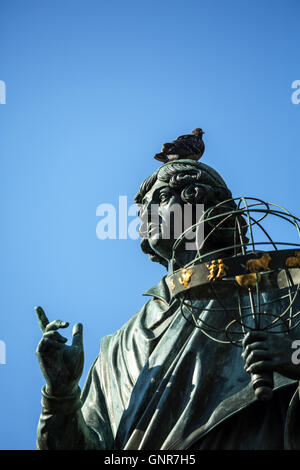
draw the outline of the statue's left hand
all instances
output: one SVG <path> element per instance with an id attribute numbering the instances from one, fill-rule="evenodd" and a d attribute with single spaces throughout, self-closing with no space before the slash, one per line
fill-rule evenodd
<path id="1" fill-rule="evenodd" d="M 293 340 L 289 336 L 285 335 L 274 334 L 264 331 L 251 331 L 245 335 L 243 343 L 243 350 L 242 357 L 245 362 L 245 368 L 246 372 L 257 374 L 264 372 L 277 372 L 286 377 L 296 380 L 300 380 L 300 364 L 293 364 L 292 357 L 294 350 L 292 347 Z"/>

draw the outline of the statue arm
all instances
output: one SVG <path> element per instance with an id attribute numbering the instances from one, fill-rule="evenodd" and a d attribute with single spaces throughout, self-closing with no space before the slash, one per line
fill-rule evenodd
<path id="1" fill-rule="evenodd" d="M 109 416 L 107 410 L 105 397 L 100 382 L 98 369 L 99 359 L 98 355 L 91 367 L 81 395 L 79 386 L 74 396 L 60 398 L 49 396 L 43 386 L 42 392 L 42 410 L 38 424 L 37 435 L 37 450 L 102 450 L 114 448 L 114 440 L 111 429 Z"/>
<path id="2" fill-rule="evenodd" d="M 70 323 L 56 320 L 50 323 L 42 307 L 35 307 L 40 327 L 43 333 L 36 352 L 40 367 L 47 383 L 42 390 L 42 411 L 38 425 L 37 436 L 37 448 L 43 450 L 76 449 L 102 449 L 111 443 L 110 421 L 106 408 L 106 399 L 101 386 L 97 367 L 98 357 L 92 366 L 82 396 L 78 385 L 83 369 L 84 358 L 83 343 L 83 329 L 82 324 L 76 324 L 73 329 L 73 337 L 71 346 L 66 345 L 67 339 L 58 332 L 59 329 L 68 327 Z"/>
<path id="3" fill-rule="evenodd" d="M 102 450 L 103 448 L 97 435 L 86 423 L 80 409 L 67 414 L 50 412 L 47 409 L 43 408 L 39 421 L 37 432 L 37 450 Z"/>

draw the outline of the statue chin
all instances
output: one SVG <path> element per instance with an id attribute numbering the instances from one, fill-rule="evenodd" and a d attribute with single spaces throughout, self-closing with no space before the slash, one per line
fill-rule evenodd
<path id="1" fill-rule="evenodd" d="M 169 261 L 172 257 L 172 248 L 174 241 L 172 241 L 168 239 L 163 239 L 155 236 L 148 239 L 149 244 L 152 249 L 155 253 L 163 258 L 167 261 Z"/>
<path id="2" fill-rule="evenodd" d="M 151 248 L 156 254 L 165 259 L 168 264 L 172 259 L 173 255 L 172 248 L 176 240 L 165 239 L 157 238 L 149 238 L 148 241 Z M 184 250 L 186 249 L 181 250 L 177 249 L 174 258 L 174 262 L 173 269 L 177 269 L 178 267 L 183 266 L 189 262 L 194 258 L 195 254 L 195 250 Z M 185 244 L 183 242 L 182 247 L 184 248 Z"/>

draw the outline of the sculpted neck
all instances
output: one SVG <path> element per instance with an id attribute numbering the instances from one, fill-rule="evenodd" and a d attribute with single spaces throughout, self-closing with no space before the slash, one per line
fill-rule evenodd
<path id="1" fill-rule="evenodd" d="M 197 250 L 186 250 L 181 252 L 177 252 L 175 258 L 175 262 L 173 266 L 172 260 L 168 260 L 168 273 L 170 274 L 174 271 L 183 267 L 194 260 L 197 254 Z M 228 256 L 224 248 L 224 252 L 220 252 L 217 254 L 213 254 L 205 257 L 205 262 L 211 261 L 212 259 L 219 258 L 223 258 Z M 216 248 L 216 247 L 211 246 L 200 250 L 201 255 L 207 254 L 216 250 L 221 247 Z"/>

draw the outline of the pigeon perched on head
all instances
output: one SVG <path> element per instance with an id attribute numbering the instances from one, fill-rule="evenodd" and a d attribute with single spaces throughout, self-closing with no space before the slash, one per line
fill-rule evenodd
<path id="1" fill-rule="evenodd" d="M 190 134 L 186 135 L 182 135 L 172 142 L 163 144 L 161 152 L 155 155 L 154 158 L 165 163 L 169 161 L 181 159 L 192 159 L 196 161 L 200 159 L 204 152 L 205 146 L 201 136 L 205 133 L 201 128 L 196 128 Z"/>

